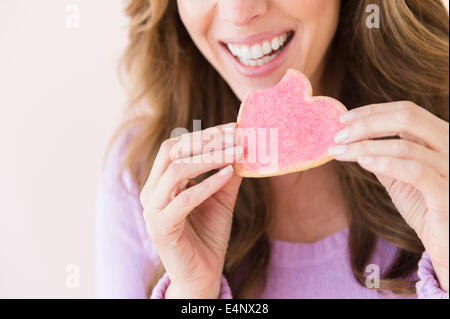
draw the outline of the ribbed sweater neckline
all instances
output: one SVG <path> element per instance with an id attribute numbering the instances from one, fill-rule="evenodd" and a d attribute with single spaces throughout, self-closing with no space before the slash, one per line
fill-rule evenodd
<path id="1" fill-rule="evenodd" d="M 271 250 L 271 259 L 270 264 L 273 266 L 296 268 L 304 266 L 312 266 L 324 263 L 334 258 L 338 255 L 342 255 L 347 251 L 348 243 L 348 227 L 342 230 L 313 243 L 295 242 L 291 242 L 275 240 L 270 240 Z"/>

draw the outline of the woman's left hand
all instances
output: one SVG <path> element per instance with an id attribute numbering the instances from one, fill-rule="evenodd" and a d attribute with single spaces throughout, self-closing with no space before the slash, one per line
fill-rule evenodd
<path id="1" fill-rule="evenodd" d="M 335 146 L 330 148 L 329 155 L 339 161 L 356 161 L 365 169 L 373 173 L 388 191 L 394 204 L 407 223 L 415 230 L 429 255 L 442 289 L 448 292 L 449 274 L 449 124 L 422 108 L 411 102 L 394 102 L 360 107 L 343 114 L 341 121 L 349 125 L 335 135 Z M 389 137 L 401 137 L 397 139 L 374 140 L 374 138 Z"/>

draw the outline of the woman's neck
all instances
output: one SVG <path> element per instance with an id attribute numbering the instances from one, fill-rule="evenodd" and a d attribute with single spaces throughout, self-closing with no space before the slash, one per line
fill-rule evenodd
<path id="1" fill-rule="evenodd" d="M 319 167 L 302 172 L 280 176 L 270 178 L 270 183 L 273 190 L 274 199 L 272 208 L 274 213 L 272 222 L 269 231 L 269 237 L 274 240 L 288 241 L 293 242 L 314 242 L 343 229 L 347 227 L 347 220 L 346 207 L 344 199 L 339 183 L 334 162 L 330 162 Z"/>

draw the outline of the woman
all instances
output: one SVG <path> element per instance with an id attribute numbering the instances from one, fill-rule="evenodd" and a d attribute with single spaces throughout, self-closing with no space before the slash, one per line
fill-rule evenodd
<path id="1" fill-rule="evenodd" d="M 188 0 L 168 1 L 134 0 L 129 2 L 127 12 L 131 20 L 129 45 L 124 58 L 130 79 L 133 116 L 119 131 L 107 159 L 98 207 L 98 288 L 101 297 L 151 298 L 380 298 L 391 297 L 448 298 L 449 248 L 449 223 L 448 26 L 448 14 L 440 0 L 427 1 L 353 0 Z M 315 94 L 336 97 L 352 110 L 341 119 L 347 127 L 335 136 L 336 145 L 328 151 L 336 160 L 308 171 L 263 179 L 243 179 L 233 173 L 231 164 L 242 158 L 242 148 L 237 141 L 217 145 L 225 155 L 220 163 L 198 161 L 207 151 L 204 143 L 198 147 L 190 146 L 189 139 L 169 138 L 173 128 L 193 128 L 193 120 L 200 119 L 204 132 L 223 137 L 235 134 L 234 126 L 240 101 L 247 92 L 271 87 L 280 80 L 289 67 L 301 71 L 311 79 Z M 173 150 L 184 146 L 189 152 L 183 156 L 173 156 Z"/>

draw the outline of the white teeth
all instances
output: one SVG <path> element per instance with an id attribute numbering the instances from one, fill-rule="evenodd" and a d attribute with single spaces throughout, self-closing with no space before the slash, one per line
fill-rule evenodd
<path id="1" fill-rule="evenodd" d="M 235 46 L 231 44 L 227 44 L 227 46 L 231 53 L 235 56 L 237 55 L 236 52 L 236 48 Z"/>
<path id="2" fill-rule="evenodd" d="M 272 41 L 271 45 L 273 50 L 275 51 L 279 49 L 280 45 L 280 41 L 278 37 L 276 39 L 275 37 Z"/>
<path id="3" fill-rule="evenodd" d="M 242 46 L 240 49 L 240 57 L 244 58 L 245 59 L 251 59 L 251 52 L 249 47 L 247 46 Z"/>
<path id="4" fill-rule="evenodd" d="M 261 58 L 256 60 L 250 59 L 239 58 L 240 62 L 245 65 L 254 67 L 255 66 L 261 66 L 269 62 L 275 58 L 279 53 L 280 52 L 276 52 L 271 55 L 267 55 Z"/>
<path id="5" fill-rule="evenodd" d="M 246 63 L 249 63 L 248 60 L 246 60 L 240 59 L 240 62 L 245 65 L 249 65 Z"/>
<path id="6" fill-rule="evenodd" d="M 251 47 L 251 51 L 252 59 L 257 59 L 261 58 L 264 54 L 263 55 L 263 51 L 260 45 L 256 44 Z"/>
<path id="7" fill-rule="evenodd" d="M 237 56 L 241 56 L 241 48 L 240 50 L 239 46 L 234 46 L 235 54 L 233 55 Z"/>
<path id="8" fill-rule="evenodd" d="M 241 61 L 244 65 L 251 66 L 260 66 L 268 62 L 274 58 L 279 52 L 273 52 L 277 51 L 286 43 L 288 35 L 286 32 L 285 34 L 278 36 L 274 38 L 270 41 L 265 41 L 261 43 L 252 45 L 252 46 L 232 44 L 227 44 L 229 51 Z"/>
<path id="9" fill-rule="evenodd" d="M 263 54 L 266 55 L 270 53 L 271 53 L 272 49 L 272 48 L 268 41 L 265 41 L 263 44 L 262 51 L 263 49 Z"/>

